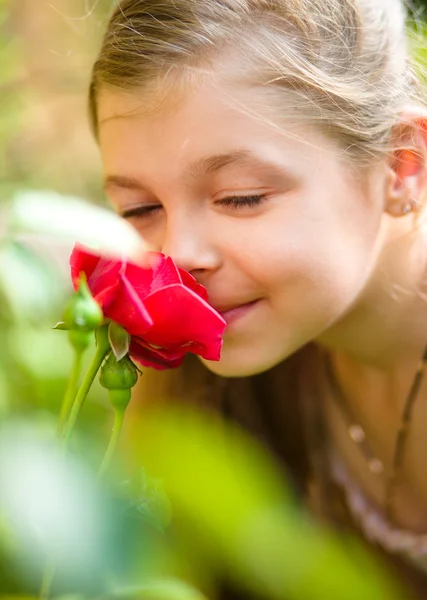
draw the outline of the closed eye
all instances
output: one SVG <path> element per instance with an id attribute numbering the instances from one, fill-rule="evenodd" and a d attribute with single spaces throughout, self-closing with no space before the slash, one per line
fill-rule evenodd
<path id="1" fill-rule="evenodd" d="M 237 210 L 244 207 L 251 207 L 260 205 L 266 198 L 266 194 L 263 195 L 233 196 L 222 199 L 217 201 L 216 204 L 227 207 L 233 208 L 233 210 Z"/>
<path id="2" fill-rule="evenodd" d="M 127 209 L 121 212 L 121 218 L 128 219 L 136 217 L 143 217 L 153 213 L 157 210 L 164 208 L 160 205 L 143 206 L 137 206 L 133 208 Z"/>
<path id="3" fill-rule="evenodd" d="M 215 204 L 236 210 L 246 207 L 252 207 L 260 205 L 264 201 L 266 200 L 266 194 L 262 195 L 253 195 L 241 196 L 237 195 L 224 198 L 215 202 Z M 145 206 L 141 205 L 122 211 L 121 216 L 125 219 L 129 219 L 137 217 L 143 218 L 148 216 L 163 208 L 161 205 L 157 205 Z"/>

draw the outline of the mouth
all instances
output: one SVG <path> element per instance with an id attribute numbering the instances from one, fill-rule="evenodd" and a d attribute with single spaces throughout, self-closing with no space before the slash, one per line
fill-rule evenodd
<path id="1" fill-rule="evenodd" d="M 248 303 L 228 308 L 224 310 L 217 310 L 228 324 L 242 317 L 252 310 L 261 300 L 257 299 Z"/>

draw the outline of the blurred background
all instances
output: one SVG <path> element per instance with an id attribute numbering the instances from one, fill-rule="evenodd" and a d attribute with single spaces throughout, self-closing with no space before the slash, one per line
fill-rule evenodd
<path id="1" fill-rule="evenodd" d="M 80 421 L 76 445 L 86 463 L 65 467 L 46 443 L 63 394 L 73 357 L 64 333 L 52 330 L 71 291 L 66 268 L 69 249 L 65 238 L 71 240 L 81 228 L 82 218 L 95 230 L 102 230 L 102 213 L 90 212 L 90 205 L 104 206 L 99 155 L 88 126 L 87 91 L 91 70 L 107 18 L 116 2 L 112 0 L 0 0 L 0 594 L 36 593 L 45 558 L 57 547 L 45 537 L 37 537 L 37 527 L 56 516 L 43 531 L 69 536 L 62 526 L 68 522 L 87 542 L 86 546 L 73 537 L 72 554 L 81 561 L 66 572 L 64 590 L 73 591 L 69 582 L 81 578 L 80 590 L 91 596 L 105 591 L 104 571 L 122 574 L 124 561 L 141 575 L 148 562 L 140 541 L 150 538 L 150 551 L 160 543 L 149 534 L 135 538 L 135 518 L 122 507 L 130 506 L 159 532 L 169 519 L 169 508 L 160 484 L 150 485 L 143 477 L 137 491 L 110 491 L 99 498 L 85 469 L 95 465 L 105 445 L 111 425 L 111 412 L 102 389 L 96 384 Z M 349 558 L 334 541 L 311 529 L 305 518 L 296 517 L 291 496 L 277 484 L 273 469 L 269 486 L 264 478 L 270 467 L 248 440 L 241 439 L 239 460 L 249 460 L 238 465 L 243 487 L 237 488 L 227 466 L 228 448 L 221 463 L 217 455 L 223 439 L 203 419 L 193 428 L 185 421 L 178 426 L 167 417 L 161 427 L 156 421 L 140 442 L 141 428 L 131 441 L 135 472 L 156 456 L 153 467 L 170 475 L 169 493 L 193 516 L 191 527 L 184 518 L 183 533 L 160 550 L 161 559 L 150 575 L 168 572 L 208 589 L 212 575 L 220 563 L 248 585 L 262 590 L 267 597 L 283 598 L 284 585 L 288 585 L 286 598 L 360 598 L 380 600 L 400 597 L 397 587 L 385 585 L 369 560 Z M 162 579 L 153 586 L 129 588 L 122 596 L 200 600 L 201 595 L 179 583 Z M 409 3 L 415 19 L 413 41 L 420 64 L 427 63 L 427 51 L 423 36 L 427 0 Z M 282 581 L 284 563 L 302 579 L 298 582 Z M 263 489 L 261 496 L 253 495 L 262 465 Z M 290 510 L 283 516 L 274 512 L 282 501 Z M 243 516 L 253 519 L 253 531 L 238 520 Z M 1 512 L 5 504 L 18 508 L 18 513 Z M 39 499 L 38 505 L 19 502 L 24 498 Z M 100 525 L 97 531 L 89 531 L 88 523 Z M 160 525 L 152 515 L 161 512 Z M 185 470 L 197 454 L 192 470 Z M 271 540 L 277 540 L 275 552 L 271 547 Z M 66 480 L 56 474 L 68 472 Z M 1 495 L 7 487 L 12 495 Z M 209 454 L 210 443 L 216 455 Z M 10 557 L 20 555 L 17 563 Z M 5 476 L 19 473 L 15 479 Z"/>
<path id="2" fill-rule="evenodd" d="M 99 200 L 101 196 L 98 157 L 95 145 L 88 128 L 86 96 L 91 66 L 96 54 L 105 20 L 114 4 L 113 0 L 0 0 L 0 168 L 1 198 L 5 198 L 10 190 L 23 187 L 54 189 L 62 193 L 75 194 Z"/>

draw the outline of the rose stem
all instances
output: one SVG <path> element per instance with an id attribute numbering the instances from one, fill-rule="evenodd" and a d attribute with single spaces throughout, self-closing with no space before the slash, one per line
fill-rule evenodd
<path id="1" fill-rule="evenodd" d="M 65 424 L 63 432 L 62 447 L 66 448 L 69 442 L 72 432 L 85 400 L 100 367 L 110 348 L 109 345 L 100 343 L 97 347 L 95 354 L 74 401 L 67 421 Z"/>
<path id="2" fill-rule="evenodd" d="M 97 373 L 103 361 L 110 349 L 108 337 L 99 335 L 99 342 L 97 346 L 96 351 L 88 370 L 79 389 L 72 405 L 70 413 L 66 422 L 64 425 L 62 443 L 62 449 L 65 450 L 70 440 L 73 429 L 85 400 Z M 42 580 L 41 590 L 39 596 L 40 600 L 46 600 L 49 596 L 55 573 L 56 567 L 53 561 L 49 561 L 45 569 Z M 73 367 L 72 381 L 74 379 L 76 368 L 76 363 Z"/>
<path id="3" fill-rule="evenodd" d="M 122 429 L 125 411 L 124 410 L 114 409 L 114 422 L 112 432 L 108 446 L 100 467 L 97 474 L 98 479 L 102 478 L 109 467 L 117 447 Z"/>
<path id="4" fill-rule="evenodd" d="M 62 405 L 58 425 L 58 434 L 61 435 L 65 424 L 69 416 L 71 408 L 76 397 L 81 369 L 83 352 L 76 349 L 74 352 L 74 357 L 71 375 L 69 379 Z"/>

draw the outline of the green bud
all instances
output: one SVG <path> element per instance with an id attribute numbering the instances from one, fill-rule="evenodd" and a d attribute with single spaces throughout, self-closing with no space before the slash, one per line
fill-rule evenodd
<path id="1" fill-rule="evenodd" d="M 131 398 L 131 389 L 136 383 L 138 379 L 138 375 L 136 367 L 127 355 L 118 362 L 113 352 L 110 353 L 101 368 L 100 375 L 100 384 L 105 388 L 109 390 L 109 398 L 111 403 L 114 408 L 122 411 L 125 410 Z"/>
<path id="2" fill-rule="evenodd" d="M 100 384 L 105 388 L 114 392 L 110 397 L 114 407 L 118 408 L 120 407 L 125 408 L 130 400 L 130 389 L 137 383 L 138 377 L 137 370 L 135 366 L 128 356 L 126 356 L 118 362 L 111 351 L 101 368 L 100 375 Z"/>
<path id="3" fill-rule="evenodd" d="M 78 289 L 73 295 L 65 309 L 63 317 L 63 324 L 66 328 L 84 332 L 92 331 L 99 327 L 102 323 L 104 318 L 101 308 L 92 296 L 87 284 L 85 274 L 82 272 Z"/>
<path id="4" fill-rule="evenodd" d="M 87 348 L 93 338 L 93 333 L 89 332 L 70 329 L 68 331 L 68 335 L 69 341 L 73 348 L 78 352 L 84 352 Z"/>
<path id="5" fill-rule="evenodd" d="M 114 409 L 118 410 L 122 412 L 126 409 L 131 399 L 131 389 L 122 389 L 118 390 L 114 389 L 108 391 L 109 400 Z"/>

